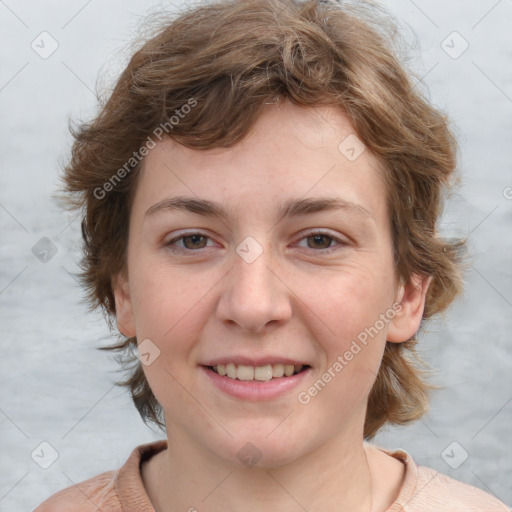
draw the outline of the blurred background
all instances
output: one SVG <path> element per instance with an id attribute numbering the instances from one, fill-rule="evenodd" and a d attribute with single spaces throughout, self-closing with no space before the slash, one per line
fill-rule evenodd
<path id="1" fill-rule="evenodd" d="M 81 240 L 79 218 L 62 210 L 52 198 L 58 186 L 57 176 L 70 151 L 69 120 L 88 120 L 97 112 L 96 86 L 111 82 L 127 61 L 127 44 L 131 42 L 143 17 L 157 8 L 177 9 L 179 3 L 132 0 L 0 0 L 0 344 L 0 511 L 30 511 L 54 492 L 107 470 L 119 468 L 136 445 L 166 437 L 143 424 L 127 392 L 113 383 L 122 376 L 112 356 L 95 348 L 113 341 L 101 312 L 89 313 L 73 273 L 77 271 Z M 441 230 L 447 234 L 468 236 L 471 259 L 465 294 L 444 316 L 427 325 L 421 342 L 422 356 L 434 369 L 431 381 L 444 387 L 433 394 L 430 413 L 412 426 L 385 429 L 374 442 L 382 447 L 406 449 L 418 463 L 480 488 L 512 505 L 512 196 L 512 2 L 508 0 L 453 1 L 391 0 L 381 2 L 396 16 L 407 39 L 418 43 L 410 65 L 420 78 L 417 85 L 427 91 L 432 102 L 451 116 L 461 149 L 462 182 L 446 204 Z"/>

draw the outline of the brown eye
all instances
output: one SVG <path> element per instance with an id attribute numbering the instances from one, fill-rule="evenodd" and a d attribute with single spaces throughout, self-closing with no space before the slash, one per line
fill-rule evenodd
<path id="1" fill-rule="evenodd" d="M 205 247 L 205 242 L 207 239 L 207 237 L 198 234 L 194 234 L 194 235 L 187 236 L 180 238 L 183 240 L 184 246 L 188 249 L 199 249 Z"/>
<path id="2" fill-rule="evenodd" d="M 330 235 L 330 234 L 322 232 L 309 232 L 299 242 L 299 246 L 303 248 L 310 249 L 317 253 L 324 254 L 341 249 L 350 244 L 347 241 Z"/>
<path id="3" fill-rule="evenodd" d="M 207 236 L 200 233 L 189 233 L 173 239 L 169 241 L 166 245 L 166 247 L 173 251 L 178 252 L 194 252 L 197 250 L 203 249 L 208 247 L 207 242 L 211 239 Z"/>
<path id="4" fill-rule="evenodd" d="M 332 240 L 333 242 L 334 238 L 324 234 L 316 234 L 307 237 L 307 240 L 312 242 L 311 244 L 308 242 L 308 247 L 316 249 L 326 249 L 330 247 Z"/>

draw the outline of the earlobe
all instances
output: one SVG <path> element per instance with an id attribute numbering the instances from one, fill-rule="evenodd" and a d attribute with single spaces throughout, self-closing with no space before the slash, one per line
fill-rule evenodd
<path id="1" fill-rule="evenodd" d="M 125 272 L 123 270 L 114 278 L 112 282 L 115 299 L 116 315 L 117 326 L 122 335 L 128 337 L 132 337 L 136 336 L 135 326 L 131 296 L 130 293 L 128 280 Z"/>
<path id="2" fill-rule="evenodd" d="M 401 284 L 397 296 L 397 302 L 399 302 L 401 307 L 391 321 L 389 326 L 386 340 L 393 343 L 400 343 L 411 339 L 418 331 L 423 315 L 427 292 L 433 277 L 416 274 L 413 275 L 407 284 Z"/>

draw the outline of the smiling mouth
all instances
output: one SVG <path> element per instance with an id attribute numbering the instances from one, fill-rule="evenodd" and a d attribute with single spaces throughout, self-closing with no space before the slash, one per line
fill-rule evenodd
<path id="1" fill-rule="evenodd" d="M 207 368 L 217 374 L 234 380 L 247 381 L 251 381 L 255 380 L 264 382 L 285 377 L 289 377 L 302 372 L 308 369 L 309 365 L 272 364 L 261 366 L 237 365 L 232 362 L 227 364 L 220 364 L 213 366 L 207 366 Z"/>

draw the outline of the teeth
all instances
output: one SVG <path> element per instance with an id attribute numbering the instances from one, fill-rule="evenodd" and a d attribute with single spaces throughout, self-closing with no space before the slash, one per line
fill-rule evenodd
<path id="1" fill-rule="evenodd" d="M 275 364 L 256 367 L 245 365 L 236 365 L 232 363 L 225 364 L 227 365 L 220 364 L 212 368 L 221 376 L 226 376 L 232 379 L 236 379 L 244 381 L 250 381 L 254 380 L 261 381 L 268 381 L 274 378 L 279 378 L 284 376 L 288 377 L 301 371 L 304 367 L 303 365 Z"/>
<path id="2" fill-rule="evenodd" d="M 294 366 L 292 365 L 284 365 L 284 373 L 286 377 L 293 375 L 294 371 Z"/>
<path id="3" fill-rule="evenodd" d="M 237 369 L 237 379 L 247 381 L 254 380 L 254 367 L 250 366 L 243 365 L 239 365 Z"/>
<path id="4" fill-rule="evenodd" d="M 272 365 L 272 376 L 276 378 L 284 376 L 284 365 L 282 364 L 274 364 L 276 365 Z"/>
<path id="5" fill-rule="evenodd" d="M 237 375 L 237 370 L 236 366 L 232 363 L 228 363 L 226 366 L 226 373 L 229 378 L 236 379 Z"/>
<path id="6" fill-rule="evenodd" d="M 254 376 L 255 380 L 262 381 L 267 381 L 271 379 L 273 375 L 273 372 L 272 365 L 265 365 L 267 366 L 262 366 L 254 368 Z"/>

